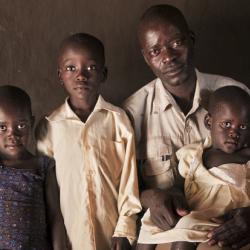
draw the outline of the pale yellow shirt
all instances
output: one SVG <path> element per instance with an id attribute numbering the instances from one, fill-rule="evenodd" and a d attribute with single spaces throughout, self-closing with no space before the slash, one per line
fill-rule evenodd
<path id="1" fill-rule="evenodd" d="M 135 151 L 133 130 L 127 117 L 124 111 L 106 102 L 100 95 L 94 109 L 84 124 L 71 109 L 67 101 L 47 118 L 48 122 L 46 135 L 43 130 L 38 131 L 38 149 L 44 153 L 55 158 L 56 162 L 56 174 L 60 189 L 60 196 L 61 208 L 66 228 L 73 250 L 103 250 L 110 249 L 111 241 L 112 236 L 126 237 L 130 240 L 135 239 L 136 231 L 136 213 L 140 212 L 141 208 L 138 196 L 138 186 Z"/>
<path id="2" fill-rule="evenodd" d="M 136 140 L 137 158 L 140 163 L 140 169 L 142 173 L 144 182 L 148 188 L 158 187 L 159 188 L 167 188 L 173 184 L 175 171 L 174 164 L 170 164 L 170 158 L 178 149 L 187 144 L 199 142 L 204 139 L 209 135 L 209 131 L 204 127 L 204 117 L 207 111 L 203 107 L 207 101 L 209 92 L 213 91 L 220 87 L 230 85 L 236 85 L 241 87 L 249 92 L 246 86 L 230 78 L 221 76 L 201 73 L 196 69 L 197 80 L 192 109 L 186 115 L 182 112 L 173 97 L 164 87 L 160 79 L 158 78 L 147 84 L 127 99 L 124 104 L 124 108 L 130 117 L 135 130 Z"/>

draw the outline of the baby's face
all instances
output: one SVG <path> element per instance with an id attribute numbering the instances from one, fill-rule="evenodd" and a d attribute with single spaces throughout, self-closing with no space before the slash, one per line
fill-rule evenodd
<path id="1" fill-rule="evenodd" d="M 26 155 L 28 143 L 32 128 L 32 121 L 29 113 L 25 107 L 18 107 L 15 105 L 11 105 L 11 103 L 6 103 L 2 101 L 0 104 L 0 156 L 2 160 L 21 159 Z"/>
<path id="2" fill-rule="evenodd" d="M 219 108 L 217 108 L 212 115 L 211 124 L 211 134 L 213 143 L 213 147 L 222 151 L 226 153 L 232 153 L 241 149 L 248 146 L 249 139 L 250 133 L 250 120 L 248 107 L 243 106 L 239 107 L 239 105 L 226 103 L 221 102 Z"/>
<path id="3" fill-rule="evenodd" d="M 105 80 L 106 76 L 106 69 L 102 64 L 102 60 L 94 53 L 86 48 L 72 45 L 69 45 L 64 48 L 59 58 L 59 78 L 69 95 L 71 99 L 76 100 L 85 100 L 89 98 L 96 97 L 99 93 L 100 84 Z"/>

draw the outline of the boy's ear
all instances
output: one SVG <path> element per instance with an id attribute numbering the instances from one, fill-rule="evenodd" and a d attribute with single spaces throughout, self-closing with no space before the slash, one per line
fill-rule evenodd
<path id="1" fill-rule="evenodd" d="M 106 66 L 103 68 L 102 75 L 103 73 L 102 80 L 101 82 L 105 82 L 107 79 L 108 74 L 108 70 Z"/>
<path id="2" fill-rule="evenodd" d="M 205 127 L 209 130 L 211 130 L 211 124 L 212 120 L 211 115 L 210 113 L 207 113 L 204 118 L 204 123 Z"/>
<path id="3" fill-rule="evenodd" d="M 31 128 L 33 129 L 34 128 L 35 120 L 35 116 L 31 116 Z"/>
<path id="4" fill-rule="evenodd" d="M 59 68 L 58 67 L 57 72 L 58 78 L 61 84 L 63 85 L 63 82 L 61 76 L 61 69 Z"/>

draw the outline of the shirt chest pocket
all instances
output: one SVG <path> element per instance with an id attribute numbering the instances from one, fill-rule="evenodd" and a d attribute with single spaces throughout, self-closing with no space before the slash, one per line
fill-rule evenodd
<path id="1" fill-rule="evenodd" d="M 165 188 L 172 185 L 174 176 L 173 173 L 173 162 L 174 164 L 172 153 L 172 149 L 171 145 L 170 140 L 161 138 L 155 138 L 148 141 L 146 153 L 141 165 L 141 169 L 144 181 L 148 187 L 152 187 Z"/>
<path id="2" fill-rule="evenodd" d="M 99 170 L 102 171 L 103 174 L 111 177 L 115 180 L 119 179 L 125 158 L 125 146 L 123 141 L 114 141 L 109 139 L 103 138 L 98 138 L 94 140 L 90 140 L 88 144 L 93 151 L 94 149 L 93 156 L 93 161 L 97 161 Z"/>

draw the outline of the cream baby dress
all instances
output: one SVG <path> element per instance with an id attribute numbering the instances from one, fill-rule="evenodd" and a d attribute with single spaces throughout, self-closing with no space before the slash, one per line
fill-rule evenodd
<path id="1" fill-rule="evenodd" d="M 153 224 L 150 218 L 150 213 L 148 209 L 142 219 L 142 226 L 139 236 L 138 243 L 151 244 L 159 244 L 177 241 L 200 242 L 208 241 L 207 236 L 209 230 L 219 225 L 210 221 L 211 218 L 219 216 L 232 209 L 241 207 L 250 206 L 250 160 L 245 164 L 234 164 L 236 163 L 224 164 L 207 170 L 202 163 L 202 156 L 204 148 L 208 148 L 211 144 L 210 140 L 207 138 L 204 143 L 187 145 L 176 152 L 179 163 L 178 167 L 181 176 L 185 178 L 185 194 L 189 205 L 192 211 L 187 215 L 181 218 L 174 228 L 167 231 L 163 231 Z"/>

